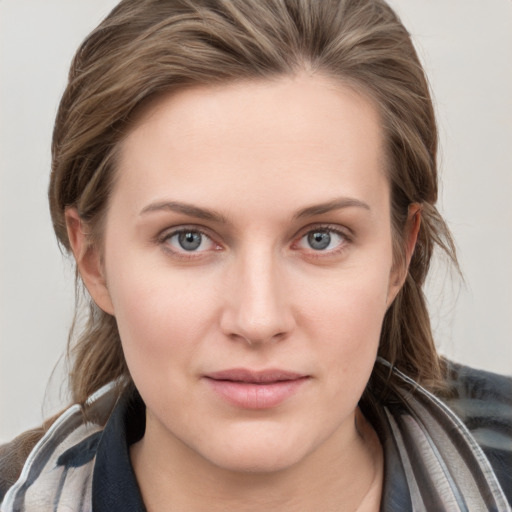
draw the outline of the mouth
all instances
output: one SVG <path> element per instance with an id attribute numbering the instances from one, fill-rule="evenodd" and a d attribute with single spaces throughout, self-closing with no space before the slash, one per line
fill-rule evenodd
<path id="1" fill-rule="evenodd" d="M 205 374 L 204 379 L 216 394 L 233 406 L 245 409 L 268 409 L 276 407 L 295 395 L 304 384 L 310 379 L 308 375 L 276 369 L 257 371 L 242 369 L 231 369 Z"/>

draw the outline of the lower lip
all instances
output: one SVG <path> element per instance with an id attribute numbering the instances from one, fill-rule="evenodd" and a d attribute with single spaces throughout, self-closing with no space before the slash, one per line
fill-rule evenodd
<path id="1" fill-rule="evenodd" d="M 236 407 L 248 409 L 267 409 L 275 407 L 281 404 L 296 393 L 299 389 L 308 379 L 308 376 L 303 378 L 260 384 L 244 382 L 223 380 L 218 380 L 207 378 L 206 379 L 215 392 L 228 402 Z"/>

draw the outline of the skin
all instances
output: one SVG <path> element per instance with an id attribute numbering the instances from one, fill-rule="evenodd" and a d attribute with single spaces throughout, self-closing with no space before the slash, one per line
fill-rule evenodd
<path id="1" fill-rule="evenodd" d="M 357 510 L 378 510 L 382 480 L 382 456 L 378 439 L 356 407 L 374 365 L 383 317 L 403 282 L 404 270 L 393 265 L 389 187 L 385 173 L 382 133 L 376 109 L 369 99 L 350 88 L 321 77 L 302 74 L 267 81 L 238 83 L 219 87 L 195 87 L 158 99 L 144 112 L 122 144 L 117 178 L 106 218 L 102 247 L 89 247 L 76 209 L 67 210 L 68 231 L 80 272 L 93 299 L 105 311 L 116 317 L 128 366 L 147 408 L 146 436 L 131 449 L 131 458 L 148 510 L 264 510 L 340 510 Z M 204 375 L 229 368 L 267 369 L 278 368 L 308 376 L 295 393 L 277 406 L 250 411 L 227 402 L 212 389 Z M 194 252 L 181 248 L 176 230 L 201 231 L 202 243 Z M 420 220 L 412 208 L 408 225 L 407 260 L 412 253 Z M 307 235 L 316 232 L 331 238 L 328 247 L 319 251 Z M 175 207 L 178 202 L 215 213 L 216 217 L 206 218 L 197 212 Z"/>

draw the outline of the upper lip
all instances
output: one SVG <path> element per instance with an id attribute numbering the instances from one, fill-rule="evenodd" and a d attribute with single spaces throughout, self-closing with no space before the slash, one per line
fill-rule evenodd
<path id="1" fill-rule="evenodd" d="M 309 375 L 278 369 L 252 370 L 241 368 L 235 368 L 209 373 L 204 376 L 214 380 L 224 380 L 237 382 L 256 383 L 271 383 L 275 382 L 295 380 L 307 377 Z"/>

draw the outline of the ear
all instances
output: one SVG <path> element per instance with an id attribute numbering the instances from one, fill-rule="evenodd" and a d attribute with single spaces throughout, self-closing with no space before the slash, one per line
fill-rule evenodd
<path id="1" fill-rule="evenodd" d="M 83 222 L 78 213 L 77 209 L 73 207 L 68 207 L 65 211 L 65 215 L 68 237 L 76 262 L 79 273 L 89 293 L 96 304 L 104 311 L 109 314 L 114 315 L 114 310 L 106 282 L 99 248 L 95 245 L 91 243 Z"/>
<path id="2" fill-rule="evenodd" d="M 389 307 L 403 285 L 407 276 L 408 269 L 413 255 L 416 244 L 421 222 L 421 206 L 417 203 L 411 203 L 408 208 L 408 215 L 405 228 L 406 232 L 405 249 L 405 259 L 402 265 L 393 269 L 390 278 L 390 284 L 388 292 L 388 307 Z"/>
<path id="3" fill-rule="evenodd" d="M 421 222 L 421 206 L 417 203 L 411 203 L 408 208 L 408 217 L 406 225 L 406 261 L 405 276 L 409 267 L 416 244 Z"/>

